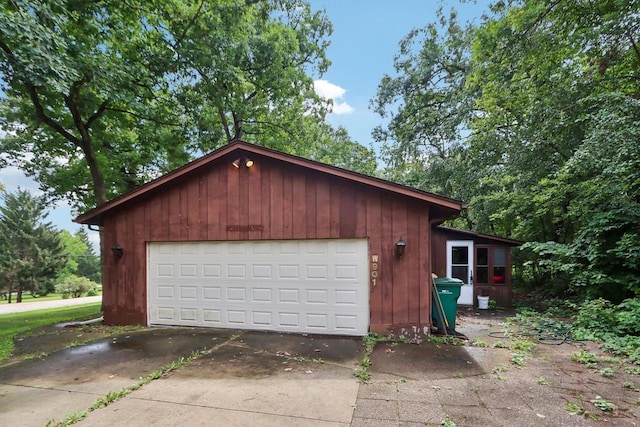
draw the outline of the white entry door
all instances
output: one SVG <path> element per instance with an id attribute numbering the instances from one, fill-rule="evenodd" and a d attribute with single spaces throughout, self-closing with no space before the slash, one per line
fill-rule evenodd
<path id="1" fill-rule="evenodd" d="M 460 296 L 458 300 L 458 305 L 473 305 L 473 248 L 473 241 L 447 241 L 447 277 L 460 279 L 463 283 Z"/>
<path id="2" fill-rule="evenodd" d="M 150 325 L 198 326 L 291 332 L 364 336 L 369 330 L 368 240 L 364 239 L 341 240 L 320 240 L 181 242 L 148 243 L 149 262 L 148 273 L 148 315 Z"/>

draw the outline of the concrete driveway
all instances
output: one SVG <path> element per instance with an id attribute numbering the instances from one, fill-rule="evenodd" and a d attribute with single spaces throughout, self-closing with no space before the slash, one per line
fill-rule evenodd
<path id="1" fill-rule="evenodd" d="M 0 424 L 10 426 L 42 426 L 51 420 L 62 421 L 67 415 L 84 411 L 97 401 L 133 385 L 164 366 L 203 349 L 208 350 L 189 364 L 145 385 L 107 406 L 88 413 L 78 425 L 95 426 L 125 425 L 130 426 L 220 425 L 225 426 L 440 426 L 446 422 L 451 426 L 554 426 L 640 426 L 640 368 L 610 361 L 591 343 L 548 345 L 535 344 L 520 365 L 513 363 L 516 352 L 509 337 L 503 335 L 502 318 L 473 312 L 459 317 L 456 328 L 470 339 L 462 345 L 445 344 L 434 341 L 419 344 L 379 343 L 371 356 L 371 381 L 367 384 L 359 383 L 352 374 L 363 354 L 362 340 L 354 338 L 310 336 L 208 329 L 164 328 L 147 329 L 53 353 L 41 359 L 27 360 L 0 368 Z M 596 368 L 572 361 L 572 355 L 582 352 L 597 354 L 601 361 Z M 594 403 L 609 402 L 606 411 Z M 568 410 L 568 403 L 578 410 L 575 414 Z"/>
<path id="2" fill-rule="evenodd" d="M 132 386 L 161 367 L 200 350 L 208 351 L 192 363 L 144 386 L 111 405 L 89 413 L 80 424 L 89 426 L 136 425 L 277 425 L 281 426 L 316 425 L 350 425 L 359 385 L 352 374 L 363 345 L 358 338 L 324 337 L 205 329 L 164 328 L 145 330 L 54 353 L 42 359 L 29 360 L 0 368 L 0 412 L 3 425 L 42 426 L 51 420 L 62 421 L 67 415 L 87 410 L 98 399 Z"/>

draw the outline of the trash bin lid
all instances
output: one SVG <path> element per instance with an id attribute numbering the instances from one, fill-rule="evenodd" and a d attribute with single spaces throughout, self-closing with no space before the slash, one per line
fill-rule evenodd
<path id="1" fill-rule="evenodd" d="M 457 286 L 461 286 L 464 284 L 461 279 L 453 278 L 435 278 L 434 280 L 437 287 L 445 287 L 450 286 L 454 287 Z"/>

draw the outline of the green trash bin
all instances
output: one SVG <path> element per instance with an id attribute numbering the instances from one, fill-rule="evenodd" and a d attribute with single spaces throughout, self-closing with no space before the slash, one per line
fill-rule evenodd
<path id="1" fill-rule="evenodd" d="M 442 303 L 444 314 L 448 324 L 446 328 L 448 333 L 455 333 L 455 323 L 457 312 L 457 301 L 459 297 L 463 283 L 461 280 L 453 278 L 434 278 L 437 293 Z M 436 324 L 439 328 L 447 325 L 439 325 L 438 322 L 437 302 L 433 300 L 432 307 L 432 316 Z"/>

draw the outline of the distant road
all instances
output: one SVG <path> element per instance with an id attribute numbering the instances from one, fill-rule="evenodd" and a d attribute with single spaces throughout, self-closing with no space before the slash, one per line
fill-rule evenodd
<path id="1" fill-rule="evenodd" d="M 95 296 L 91 297 L 73 298 L 56 300 L 28 302 L 19 303 L 3 304 L 0 305 L 0 315 L 5 314 L 30 311 L 42 309 L 56 308 L 70 306 L 100 302 L 103 296 Z"/>

